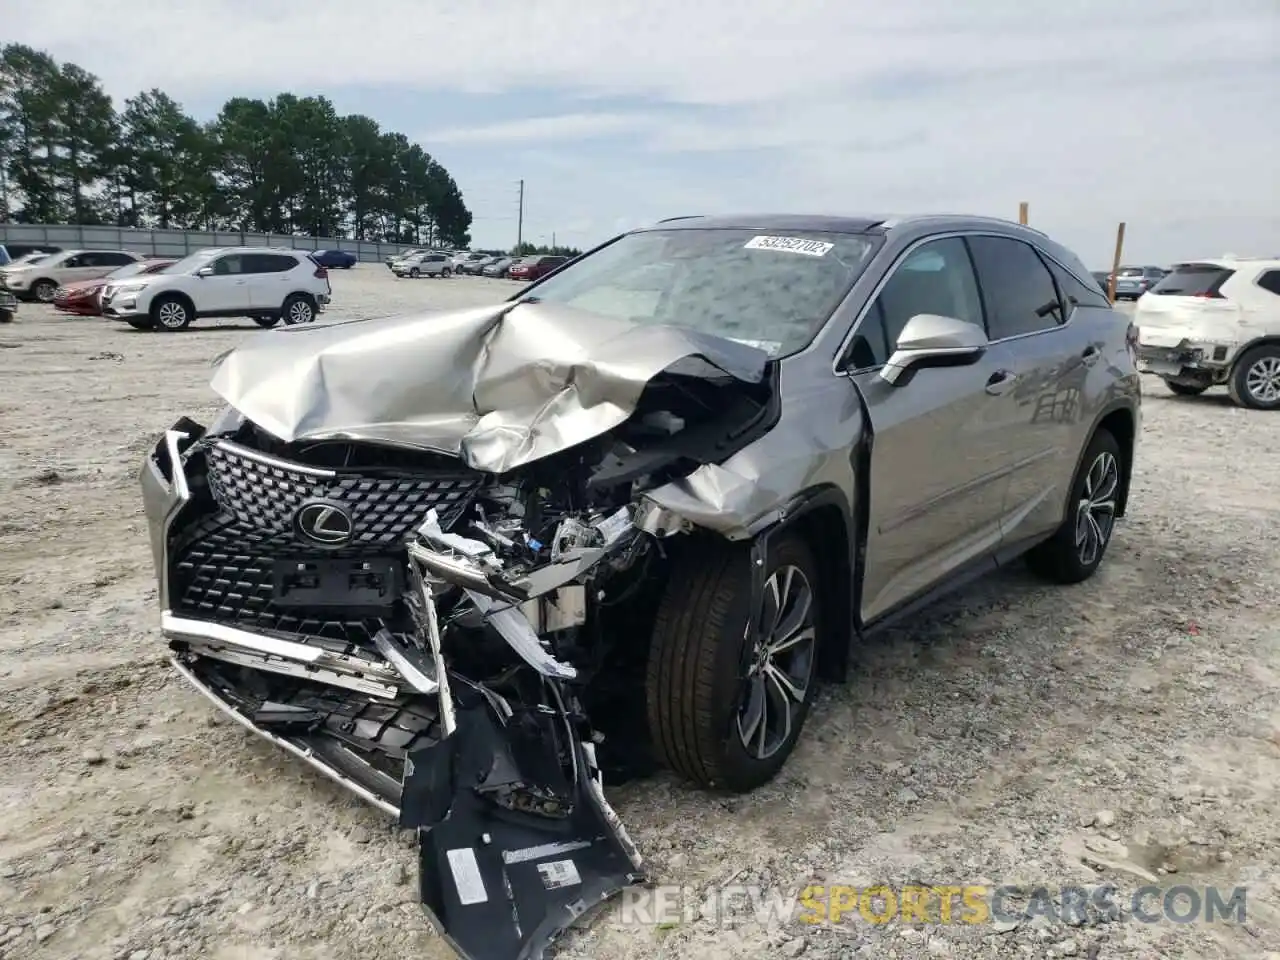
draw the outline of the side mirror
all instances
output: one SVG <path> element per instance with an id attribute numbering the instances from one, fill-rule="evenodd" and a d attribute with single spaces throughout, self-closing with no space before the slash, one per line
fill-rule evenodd
<path id="1" fill-rule="evenodd" d="M 955 318 L 931 314 L 919 314 L 912 317 L 904 327 L 892 355 L 881 369 L 880 377 L 890 384 L 898 385 L 909 371 L 921 367 L 958 366 L 976 362 L 987 349 L 989 342 L 982 328 L 972 323 Z"/>
<path id="2" fill-rule="evenodd" d="M 198 269 L 196 272 L 196 277 L 208 277 L 214 275 L 214 268 L 211 266 L 205 266 Z"/>

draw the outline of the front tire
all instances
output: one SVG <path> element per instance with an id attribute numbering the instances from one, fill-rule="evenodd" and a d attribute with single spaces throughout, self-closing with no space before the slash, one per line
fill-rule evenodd
<path id="1" fill-rule="evenodd" d="M 193 319 L 192 311 L 189 305 L 180 298 L 171 296 L 158 298 L 153 304 L 150 313 L 154 328 L 161 331 L 172 332 L 184 330 L 188 328 Z"/>
<path id="2" fill-rule="evenodd" d="M 416 279 L 420 277 L 420 270 L 416 267 L 410 269 L 409 274 L 410 278 Z"/>
<path id="3" fill-rule="evenodd" d="M 284 302 L 281 313 L 287 325 L 297 325 L 310 323 L 314 321 L 316 314 L 316 305 L 310 297 L 300 294 L 291 294 Z"/>
<path id="4" fill-rule="evenodd" d="M 1204 393 L 1208 389 L 1208 385 L 1199 385 L 1179 383 L 1165 378 L 1164 381 L 1169 390 L 1176 395 L 1181 396 L 1198 396 Z"/>
<path id="5" fill-rule="evenodd" d="M 35 282 L 31 288 L 32 294 L 39 302 L 46 303 L 52 303 L 58 286 L 53 280 L 42 279 Z"/>
<path id="6" fill-rule="evenodd" d="M 1265 344 L 1247 351 L 1237 362 L 1228 383 L 1230 397 L 1236 405 L 1257 410 L 1280 410 L 1280 344 Z"/>
<path id="7" fill-rule="evenodd" d="M 657 756 L 674 772 L 704 787 L 746 793 L 770 781 L 784 765 L 800 735 L 812 701 L 822 623 L 819 570 L 809 548 L 802 539 L 787 537 L 775 543 L 766 562 L 764 596 L 753 598 L 750 558 L 743 549 L 715 543 L 700 545 L 676 556 L 660 602 L 654 625 L 646 681 L 648 723 Z"/>
<path id="8" fill-rule="evenodd" d="M 1027 555 L 1028 566 L 1037 574 L 1055 583 L 1064 584 L 1080 583 L 1092 577 L 1101 563 L 1113 534 L 1119 495 L 1124 479 L 1121 452 L 1118 442 L 1109 431 L 1099 428 L 1090 442 L 1072 483 L 1068 517 L 1050 539 L 1034 547 Z"/>

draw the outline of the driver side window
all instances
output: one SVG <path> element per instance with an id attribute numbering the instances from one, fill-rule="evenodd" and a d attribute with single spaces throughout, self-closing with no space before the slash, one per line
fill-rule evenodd
<path id="1" fill-rule="evenodd" d="M 980 328 L 984 327 L 982 304 L 972 263 L 966 245 L 961 238 L 953 237 L 928 242 L 916 248 L 897 266 L 868 309 L 849 347 L 847 366 L 851 369 L 863 369 L 884 364 L 894 351 L 903 329 L 911 318 L 919 314 L 934 314 L 972 322 Z"/>
<path id="2" fill-rule="evenodd" d="M 239 274 L 243 272 L 243 259 L 241 255 L 233 254 L 219 258 L 214 262 L 213 267 L 215 276 L 223 276 Z"/>

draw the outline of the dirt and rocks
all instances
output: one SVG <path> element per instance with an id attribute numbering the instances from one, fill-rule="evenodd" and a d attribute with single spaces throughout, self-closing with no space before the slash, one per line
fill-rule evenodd
<path id="1" fill-rule="evenodd" d="M 776 782 L 747 797 L 711 797 L 663 776 L 610 791 L 658 882 L 678 889 L 661 902 L 611 906 L 560 944 L 562 958 L 761 958 L 1280 957 L 1280 820 L 1280 631 L 1277 627 L 1280 519 L 1280 416 L 1234 409 L 1222 395 L 1180 400 L 1157 384 L 1149 389 L 1131 508 L 1099 576 L 1075 589 L 1046 588 L 1018 570 L 984 581 L 911 625 L 857 650 L 852 681 L 823 693 L 799 752 Z M 183 335 L 142 334 L 107 321 L 56 317 L 51 309 L 26 305 L 0 334 L 0 547 L 0 957 L 256 960 L 450 958 L 417 908 L 415 842 L 325 780 L 222 718 L 165 666 L 135 471 L 156 434 L 183 413 L 205 418 L 218 406 L 207 387 L 210 359 L 257 329 L 247 322 L 202 323 Z M 1097 915 L 972 923 L 871 923 L 855 909 L 838 923 L 786 922 L 751 904 L 752 888 L 782 894 L 808 884 L 1118 886 L 1119 920 Z M 396 281 L 376 264 L 337 274 L 329 321 L 501 300 L 513 285 L 476 279 Z M 1129 914 L 1130 894 L 1141 886 L 1247 889 L 1246 921 L 1180 923 L 1159 916 L 1159 897 L 1142 901 L 1156 923 Z M 728 882 L 749 888 L 720 909 L 702 901 L 707 889 Z"/>

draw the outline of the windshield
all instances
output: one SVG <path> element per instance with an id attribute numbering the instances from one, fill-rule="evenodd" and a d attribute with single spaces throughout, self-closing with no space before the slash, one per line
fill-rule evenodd
<path id="1" fill-rule="evenodd" d="M 111 280 L 123 279 L 140 273 L 146 269 L 149 265 L 145 260 L 125 265 L 119 268 L 107 275 L 106 279 Z"/>
<path id="2" fill-rule="evenodd" d="M 816 334 L 859 276 L 872 249 L 872 241 L 861 235 L 789 230 L 785 236 L 762 235 L 754 229 L 684 229 L 635 232 L 548 277 L 532 290 L 528 300 L 562 304 L 642 324 L 671 324 L 747 343 L 778 357 L 802 350 Z"/>
<path id="3" fill-rule="evenodd" d="M 203 249 L 195 252 L 175 262 L 169 266 L 156 272 L 160 274 L 172 275 L 190 273 L 206 264 L 221 252 L 216 249 Z"/>

